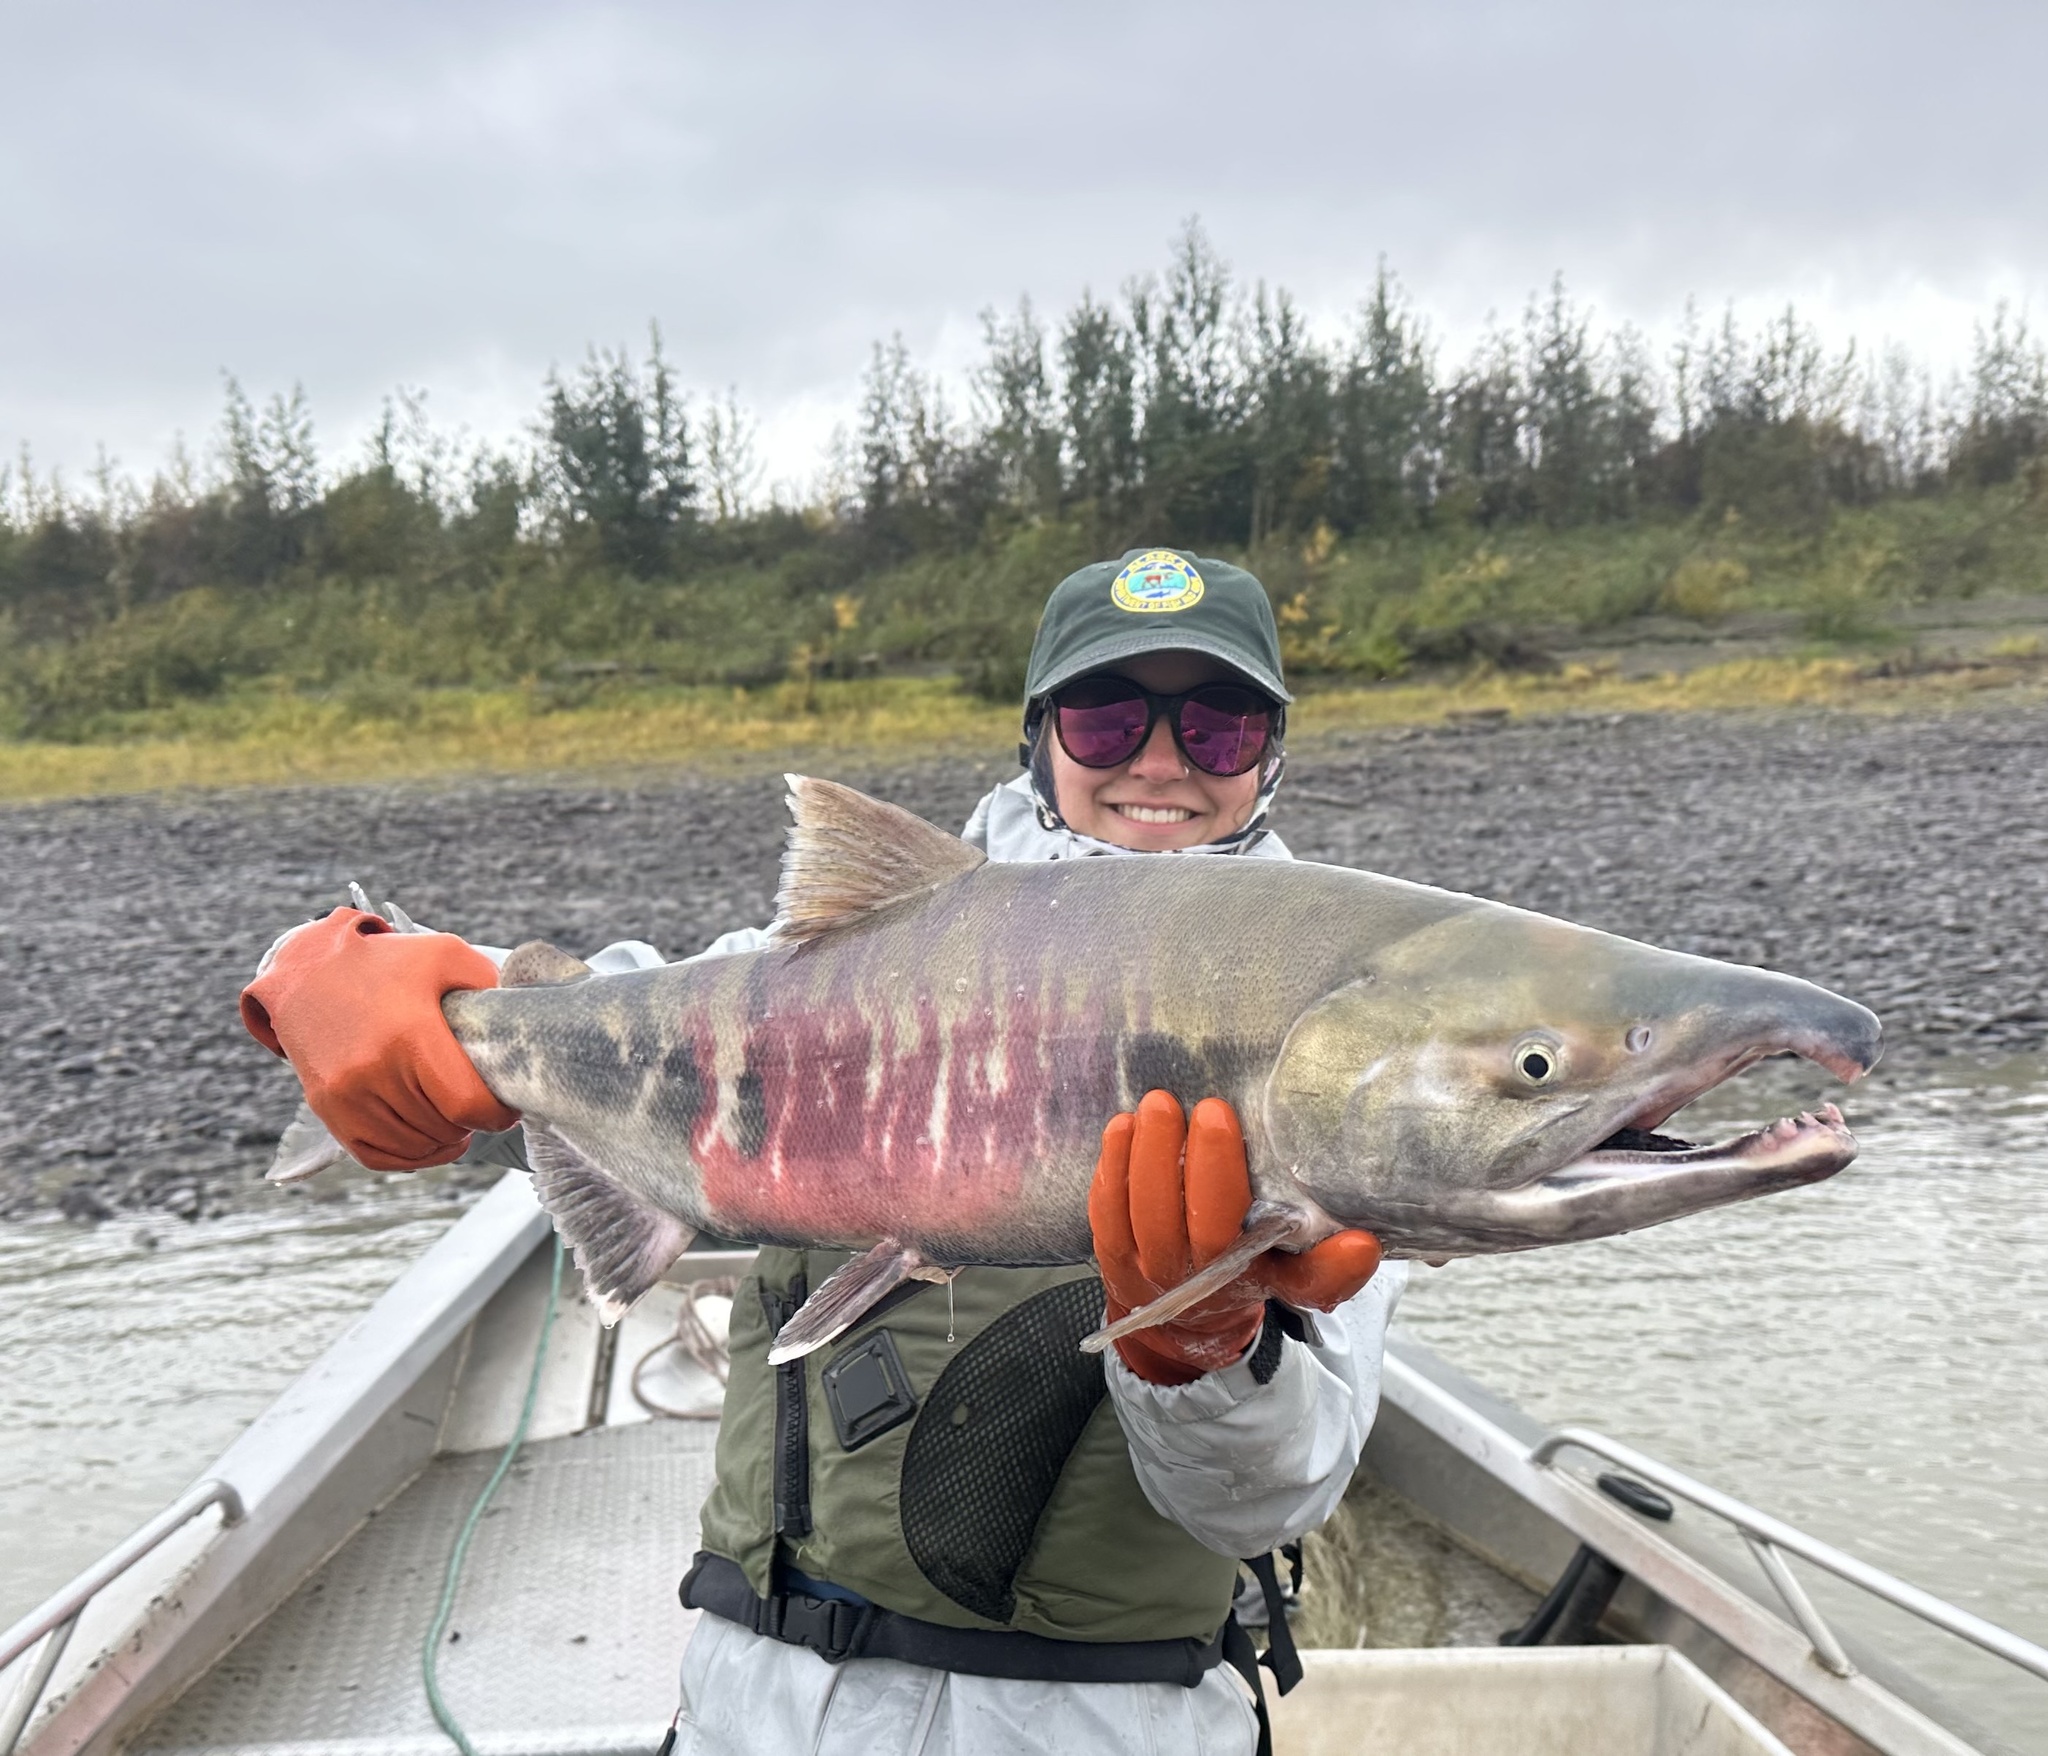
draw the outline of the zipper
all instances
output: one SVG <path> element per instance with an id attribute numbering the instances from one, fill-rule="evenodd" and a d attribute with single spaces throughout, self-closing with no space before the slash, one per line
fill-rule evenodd
<path id="1" fill-rule="evenodd" d="M 773 1527 L 778 1537 L 802 1537 L 812 1532 L 809 1473 L 807 1361 L 800 1359 L 775 1368 L 775 1428 L 773 1458 Z M 807 1278 L 801 1267 L 781 1294 L 765 1285 L 760 1290 L 771 1339 L 807 1300 Z"/>

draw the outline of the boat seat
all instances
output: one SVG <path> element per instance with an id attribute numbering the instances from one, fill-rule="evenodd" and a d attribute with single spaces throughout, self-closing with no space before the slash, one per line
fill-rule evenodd
<path id="1" fill-rule="evenodd" d="M 696 1547 L 699 1509 L 712 1484 L 715 1421 L 659 1421 L 534 1442 L 525 1448 L 474 1536 L 438 1666 L 443 1696 L 482 1756 L 644 1756 L 657 1746 L 674 1710 L 679 1657 L 695 1614 L 680 1607 L 675 1589 Z M 421 1645 L 439 1600 L 450 1544 L 498 1459 L 485 1452 L 439 1458 L 336 1552 L 279 1609 L 127 1745 L 136 1756 L 449 1756 L 451 1745 L 430 1715 L 421 1675 Z"/>

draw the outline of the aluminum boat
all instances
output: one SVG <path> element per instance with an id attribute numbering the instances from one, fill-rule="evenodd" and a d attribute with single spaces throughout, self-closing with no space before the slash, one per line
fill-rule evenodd
<path id="1" fill-rule="evenodd" d="M 436 1650 L 440 1693 L 480 1756 L 654 1756 L 675 1710 L 676 1666 L 693 1618 L 675 1598 L 712 1476 L 718 1393 L 718 1284 L 745 1270 L 748 1252 L 693 1251 L 612 1333 L 600 1329 L 569 1269 L 554 1292 L 556 1248 L 524 1175 L 513 1171 L 468 1211 L 167 1509 L 0 1637 L 0 1756 L 442 1756 L 453 1747 L 426 1699 L 420 1652 L 442 1606 L 450 1549 L 525 1420 L 523 1441 L 477 1529 Z M 1544 1428 L 1398 1334 L 1388 1347 L 1382 1407 L 1352 1497 L 1373 1530 L 1372 1566 L 1415 1582 L 1437 1607 L 1408 1645 L 1388 1644 L 1401 1616 L 1357 1627 L 1334 1580 L 1311 1577 L 1299 1629 L 1339 1643 L 1304 1652 L 1305 1680 L 1272 1708 L 1279 1756 L 1401 1750 L 1404 1756 L 1783 1756 L 2004 1756 L 2007 1748 L 1902 1670 L 1836 1630 L 1805 1583 L 1823 1573 L 1991 1652 L 2048 1690 L 2048 1652 L 1595 1431 Z"/>

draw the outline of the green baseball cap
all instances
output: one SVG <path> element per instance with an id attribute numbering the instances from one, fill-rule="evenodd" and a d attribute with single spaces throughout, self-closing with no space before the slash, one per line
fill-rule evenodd
<path id="1" fill-rule="evenodd" d="M 1283 704 L 1293 699 L 1283 683 L 1276 621 L 1264 587 L 1250 572 L 1224 561 L 1156 548 L 1130 550 L 1118 560 L 1094 563 L 1068 576 L 1053 590 L 1042 613 L 1027 668 L 1026 697 L 1033 701 L 1088 673 L 1145 653 L 1173 650 L 1202 652 L 1224 663 Z"/>

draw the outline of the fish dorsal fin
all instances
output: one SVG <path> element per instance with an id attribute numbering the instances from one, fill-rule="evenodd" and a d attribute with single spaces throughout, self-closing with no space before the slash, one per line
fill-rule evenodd
<path id="1" fill-rule="evenodd" d="M 535 940 L 523 943 L 508 955 L 499 972 L 500 985 L 506 987 L 537 985 L 560 985 L 583 979 L 593 973 L 589 965 L 547 942 Z"/>
<path id="2" fill-rule="evenodd" d="M 832 782 L 790 774 L 787 778 L 794 822 L 783 861 L 775 937 L 786 942 L 804 942 L 926 892 L 985 863 L 985 854 L 907 811 Z"/>

